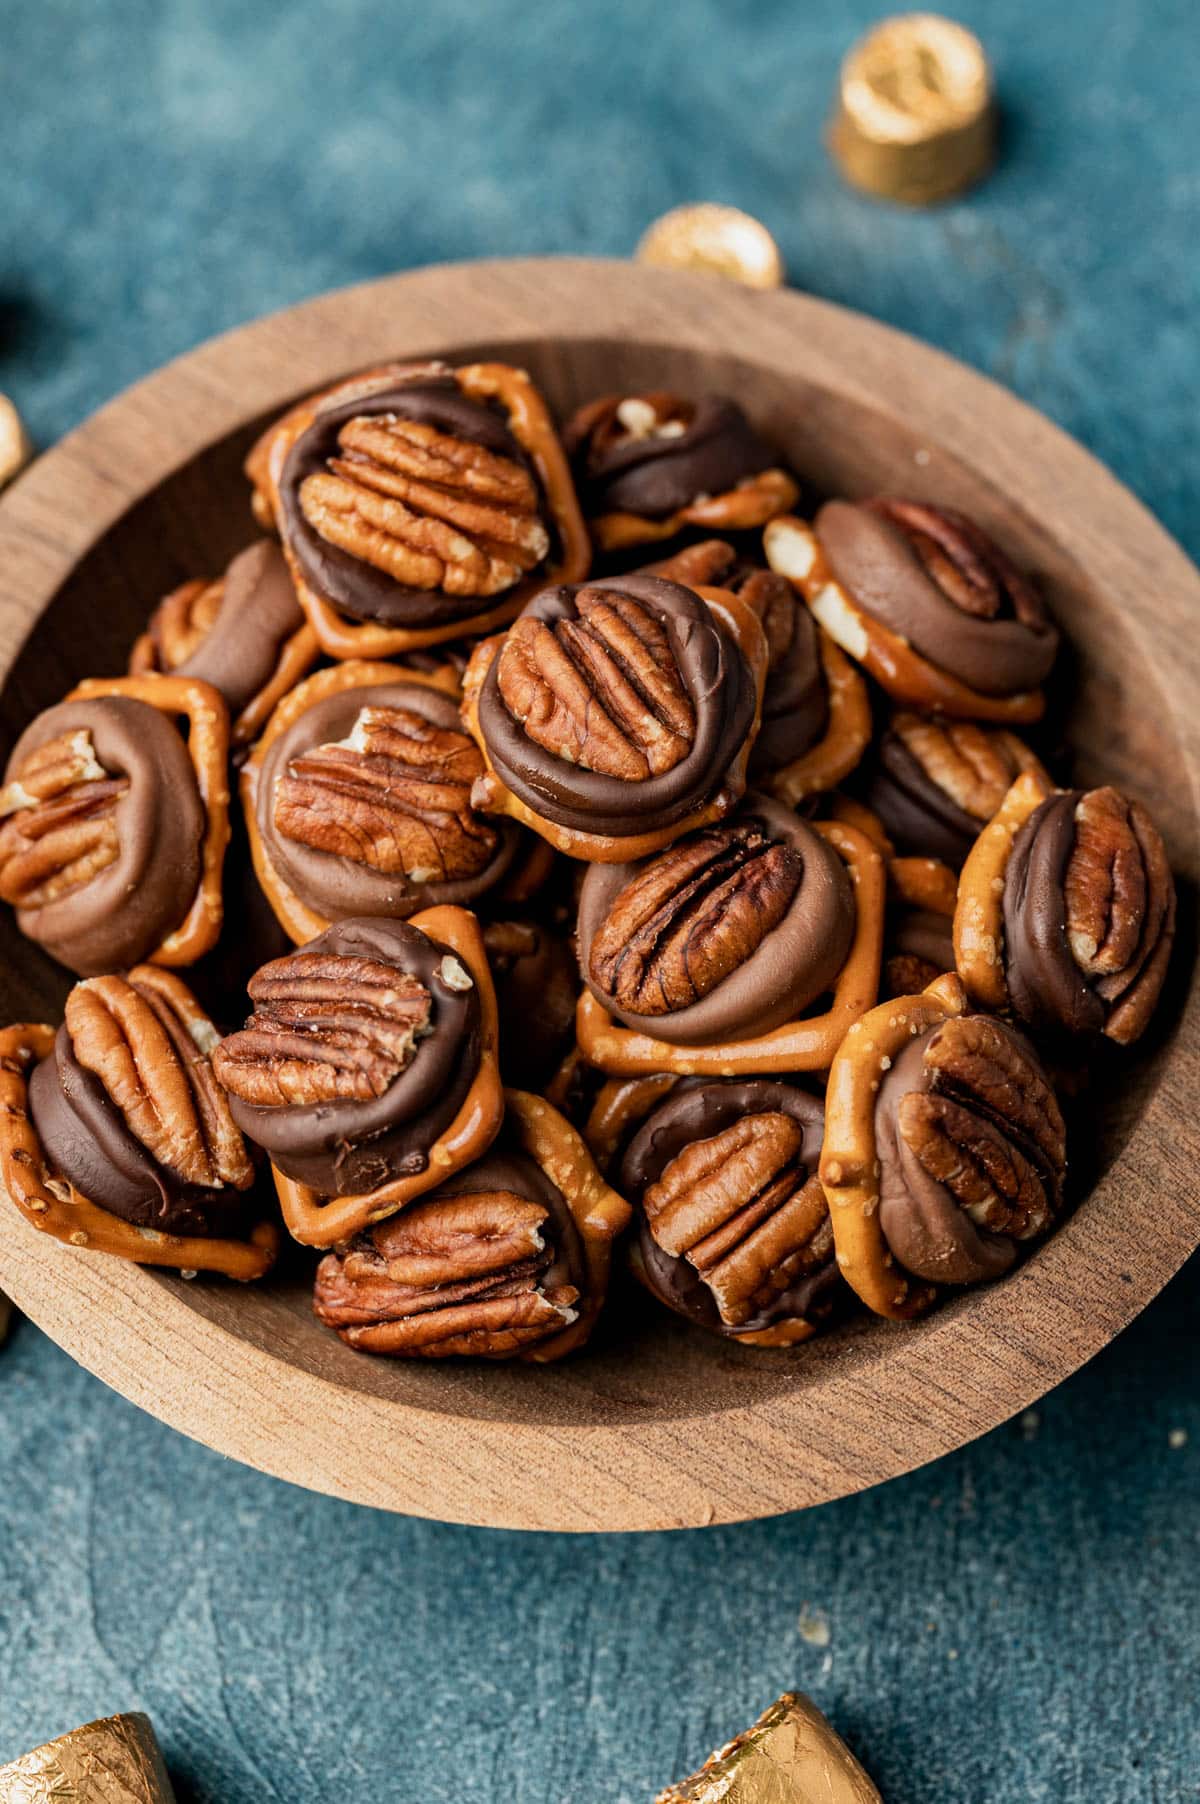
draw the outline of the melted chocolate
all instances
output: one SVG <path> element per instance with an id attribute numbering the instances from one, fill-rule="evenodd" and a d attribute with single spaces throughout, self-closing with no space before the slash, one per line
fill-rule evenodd
<path id="1" fill-rule="evenodd" d="M 806 608 L 796 605 L 792 639 L 785 653 L 769 670 L 764 691 L 761 729 L 751 752 L 750 775 L 776 769 L 802 756 L 824 735 L 829 721 L 829 703 L 820 653 L 816 620 Z"/>
<path id="2" fill-rule="evenodd" d="M 1084 792 L 1075 789 L 1048 798 L 1024 823 L 1015 837 L 1006 870 L 1003 897 L 1006 976 L 1012 1006 L 1020 1018 L 1032 1026 L 1059 1028 L 1077 1034 L 1102 1032 L 1107 1007 L 1075 963 L 1067 938 L 1064 875 L 1075 841 L 1075 810 Z"/>
<path id="3" fill-rule="evenodd" d="M 1050 672 L 1057 649 L 1059 635 L 1048 619 L 1029 625 L 1013 617 L 982 618 L 966 612 L 947 596 L 927 572 L 906 534 L 892 521 L 868 505 L 835 500 L 822 506 L 815 521 L 817 535 L 833 574 L 860 608 L 906 641 L 923 657 L 984 695 L 1004 697 L 1036 688 Z"/>
<path id="4" fill-rule="evenodd" d="M 99 697 L 60 704 L 39 715 L 16 743 L 4 779 L 10 782 L 33 751 L 63 734 L 86 728 L 100 764 L 113 776 L 129 778 L 129 789 L 116 801 L 115 818 L 119 849 L 116 859 L 89 880 L 40 907 L 17 909 L 20 930 L 74 972 L 84 976 L 124 969 L 144 959 L 185 918 L 199 885 L 206 816 L 184 740 L 170 717 L 143 701 L 122 697 Z"/>
<path id="5" fill-rule="evenodd" d="M 940 1284 L 963 1285 L 990 1281 L 1006 1272 L 1017 1258 L 1018 1244 L 1013 1238 L 976 1226 L 947 1188 L 928 1175 L 898 1132 L 897 1108 L 908 1093 L 931 1088 L 923 1053 L 937 1028 L 906 1045 L 884 1077 L 877 1102 L 875 1118 L 880 1176 L 879 1222 L 892 1254 L 905 1269 L 916 1276 Z"/>
<path id="6" fill-rule="evenodd" d="M 697 721 L 689 754 L 664 774 L 631 782 L 558 759 L 527 736 L 520 722 L 510 715 L 498 687 L 499 656 L 493 660 L 480 692 L 478 718 L 491 762 L 507 788 L 541 817 L 567 829 L 619 838 L 668 826 L 707 806 L 722 787 L 732 763 L 751 729 L 756 705 L 753 675 L 738 646 L 726 635 L 713 613 L 691 590 L 661 578 L 631 575 L 580 585 L 592 590 L 609 590 L 632 597 L 656 614 L 666 631 Z M 576 616 L 574 587 L 546 588 L 528 604 L 525 613 L 550 625 Z"/>
<path id="7" fill-rule="evenodd" d="M 226 569 L 221 606 L 208 634 L 192 656 L 176 667 L 173 674 L 208 681 L 222 694 L 234 717 L 266 686 L 276 670 L 284 644 L 303 625 L 303 616 L 283 553 L 273 541 L 262 540 L 238 554 Z"/>
<path id="8" fill-rule="evenodd" d="M 593 514 L 625 510 L 651 519 L 665 518 L 701 497 L 724 494 L 746 479 L 776 465 L 776 457 L 761 440 L 736 402 L 719 396 L 705 396 L 696 404 L 694 415 L 683 432 L 672 437 L 650 436 L 621 438 L 603 450 L 583 457 L 580 478 L 586 510 Z"/>
<path id="9" fill-rule="evenodd" d="M 256 814 L 259 833 L 270 860 L 302 902 L 332 921 L 361 916 L 401 919 L 436 903 L 470 907 L 504 880 L 518 852 L 520 835 L 513 823 L 488 822 L 498 841 L 493 857 L 473 877 L 447 881 L 416 882 L 402 873 L 383 873 L 351 858 L 318 850 L 280 832 L 275 823 L 276 786 L 291 760 L 326 744 L 337 743 L 349 736 L 363 707 L 402 708 L 418 715 L 436 728 L 461 734 L 463 730 L 456 702 L 442 691 L 398 680 L 395 684 L 345 689 L 312 704 L 271 746 L 264 759 L 258 784 Z"/>
<path id="10" fill-rule="evenodd" d="M 448 950 L 405 922 L 360 918 L 337 923 L 300 951 L 376 960 L 412 974 L 424 985 L 432 999 L 430 1034 L 418 1042 L 412 1061 L 379 1097 L 367 1102 L 345 1101 L 264 1106 L 229 1096 L 231 1115 L 248 1138 L 265 1149 L 280 1171 L 326 1196 L 364 1194 L 400 1177 L 426 1170 L 430 1148 L 456 1115 L 477 1073 L 480 1055 L 479 999 L 474 985 L 466 992 L 449 988 L 438 971 Z"/>
<path id="11" fill-rule="evenodd" d="M 966 812 L 929 775 L 898 734 L 889 728 L 879 742 L 877 760 L 864 795 L 867 804 L 879 817 L 900 854 L 937 858 L 958 871 L 984 824 Z"/>
<path id="12" fill-rule="evenodd" d="M 810 1172 L 818 1165 L 825 1116 L 819 1099 L 784 1082 L 756 1079 L 679 1085 L 638 1131 L 621 1162 L 620 1188 L 638 1210 L 637 1252 L 642 1274 L 649 1288 L 667 1307 L 699 1325 L 733 1340 L 784 1321 L 799 1319 L 819 1324 L 831 1315 L 843 1286 L 833 1257 L 801 1276 L 756 1316 L 734 1328 L 722 1321 L 712 1291 L 686 1255 L 673 1256 L 658 1245 L 640 1203 L 646 1192 L 660 1177 L 669 1164 L 692 1144 L 715 1136 L 748 1114 L 785 1113 L 802 1126 L 805 1135 L 800 1158 Z"/>
<path id="13" fill-rule="evenodd" d="M 854 892 L 843 862 L 829 844 L 783 805 L 763 796 L 750 795 L 729 824 L 757 821 L 769 838 L 787 843 L 804 863 L 800 886 L 784 918 L 764 937 L 750 957 L 694 1003 L 668 1014 L 643 1016 L 624 1009 L 592 979 L 591 944 L 625 886 L 648 865 L 669 854 L 659 853 L 633 864 L 588 866 L 580 896 L 578 920 L 580 967 L 584 981 L 609 1013 L 633 1030 L 679 1045 L 725 1044 L 754 1037 L 794 1019 L 832 986 L 846 959 L 855 928 Z"/>
<path id="14" fill-rule="evenodd" d="M 188 1182 L 170 1168 L 161 1164 L 131 1132 L 99 1079 L 77 1061 L 65 1024 L 57 1030 L 53 1052 L 34 1069 L 29 1086 L 29 1110 L 49 1172 L 70 1181 L 86 1199 L 130 1224 L 178 1236 L 245 1237 L 248 1213 L 245 1192 L 226 1187 L 205 1187 Z"/>
<path id="15" fill-rule="evenodd" d="M 450 596 L 440 590 L 416 590 L 401 584 L 382 570 L 329 544 L 311 527 L 300 506 L 299 493 L 304 480 L 325 468 L 329 458 L 338 455 L 338 434 L 353 419 L 390 414 L 427 425 L 530 468 L 528 458 L 499 411 L 467 395 L 452 375 L 422 375 L 359 389 L 351 398 L 327 403 L 293 445 L 285 461 L 279 484 L 283 534 L 308 588 L 349 617 L 397 628 L 422 629 L 464 620 L 498 604 L 500 597 Z"/>

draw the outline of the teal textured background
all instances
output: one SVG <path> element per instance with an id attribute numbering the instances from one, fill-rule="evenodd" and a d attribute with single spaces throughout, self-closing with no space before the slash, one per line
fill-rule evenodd
<path id="1" fill-rule="evenodd" d="M 1196 1303 L 1195 1263 L 1116 1345 L 1022 1421 L 888 1488 L 779 1521 L 679 1535 L 577 1540 L 464 1530 L 385 1517 L 307 1495 L 225 1463 L 133 1410 L 22 1323 L 0 1356 L 0 1761 L 97 1713 L 143 1707 L 155 1717 L 183 1803 L 639 1804 L 790 1685 L 810 1690 L 876 1775 L 891 1804 L 1115 1804 L 1200 1798 Z M 429 260 L 546 250 L 626 254 L 649 219 L 683 199 L 725 198 L 760 214 L 780 238 L 794 283 L 916 332 L 1013 386 L 1097 451 L 1198 555 L 1196 306 L 1200 293 L 1200 193 L 1195 134 L 1200 57 L 1194 0 L 1000 0 L 957 7 L 992 49 L 1007 119 L 1004 159 L 992 180 L 963 202 L 920 216 L 873 205 L 841 187 L 819 143 L 841 51 L 879 9 L 824 0 L 662 5 L 446 0 L 435 6 L 306 0 L 275 8 L 235 0 L 0 0 L 0 379 L 45 445 L 124 385 L 215 331 L 320 290 Z"/>

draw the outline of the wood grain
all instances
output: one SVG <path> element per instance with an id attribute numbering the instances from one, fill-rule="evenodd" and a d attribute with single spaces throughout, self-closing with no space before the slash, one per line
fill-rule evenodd
<path id="1" fill-rule="evenodd" d="M 678 1526 L 759 1516 L 821 1501 L 902 1472 L 975 1436 L 1029 1403 L 1095 1352 L 1151 1298 L 1197 1242 L 1195 1108 L 1200 1011 L 1189 965 L 1196 877 L 1200 576 L 1129 492 L 1057 428 L 984 379 L 896 333 L 823 303 L 612 263 L 540 260 L 436 268 L 329 296 L 213 341 L 118 399 L 31 468 L 0 505 L 0 727 L 6 739 L 82 675 L 115 672 L 158 595 L 184 578 L 211 572 L 254 534 L 238 464 L 257 426 L 307 389 L 391 355 L 511 356 L 530 370 L 560 408 L 616 384 L 724 388 L 738 395 L 816 488 L 858 494 L 886 486 L 968 509 L 1043 577 L 1073 646 L 1072 701 L 1063 718 L 1084 775 L 1128 783 L 1157 814 L 1183 882 L 1185 927 L 1165 1026 L 1104 1093 L 1097 1151 L 1075 1148 L 1092 1192 L 1062 1230 L 1010 1279 L 914 1325 L 858 1323 L 793 1355 L 751 1355 L 641 1311 L 614 1309 L 594 1351 L 564 1368 L 410 1368 L 355 1356 L 312 1322 L 303 1258 L 279 1284 L 255 1291 L 160 1277 L 58 1247 L 7 1211 L 0 1225 L 0 1286 L 77 1358 L 143 1408 L 224 1452 L 299 1483 L 377 1506 L 467 1522 L 577 1530 Z M 66 980 L 3 921 L 3 1017 L 53 1015 Z"/>

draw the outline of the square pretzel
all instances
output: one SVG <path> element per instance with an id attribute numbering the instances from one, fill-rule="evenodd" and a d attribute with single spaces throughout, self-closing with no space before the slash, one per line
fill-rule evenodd
<path id="1" fill-rule="evenodd" d="M 856 924 L 850 951 L 835 983 L 830 1007 L 819 1015 L 803 1017 L 749 1039 L 710 1046 L 681 1046 L 620 1025 L 589 990 L 584 991 L 577 1006 L 576 1033 L 582 1057 L 611 1077 L 633 1077 L 663 1073 L 685 1076 L 726 1077 L 827 1070 L 850 1027 L 876 1001 L 881 966 L 885 895 L 885 866 L 882 856 L 862 831 L 841 821 L 812 822 L 812 827 L 843 857 L 855 892 Z"/>

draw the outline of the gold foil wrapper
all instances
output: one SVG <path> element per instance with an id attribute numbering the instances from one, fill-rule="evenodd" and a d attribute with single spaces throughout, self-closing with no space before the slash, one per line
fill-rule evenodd
<path id="1" fill-rule="evenodd" d="M 177 1804 L 150 1720 L 141 1713 L 130 1713 L 94 1721 L 36 1749 L 0 1769 L 0 1804 Z"/>
<path id="2" fill-rule="evenodd" d="M 698 1773 L 659 1794 L 654 1804 L 883 1804 L 880 1792 L 816 1706 L 803 1694 L 787 1693 L 771 1706 L 750 1729 L 713 1754 Z"/>
<path id="3" fill-rule="evenodd" d="M 30 459 L 32 455 L 32 447 L 20 415 L 12 401 L 6 395 L 0 394 L 0 490 L 15 477 Z"/>
<path id="4" fill-rule="evenodd" d="M 733 207 L 708 202 L 678 207 L 655 221 L 644 234 L 636 250 L 636 259 L 649 265 L 714 274 L 760 290 L 779 287 L 785 279 L 784 264 L 776 241 L 760 221 Z"/>
<path id="5" fill-rule="evenodd" d="M 868 193 L 912 205 L 930 204 L 952 196 L 981 178 L 994 158 L 996 119 L 990 67 L 982 45 L 974 34 L 953 21 L 932 13 L 911 13 L 884 20 L 851 48 L 842 66 L 837 110 L 829 128 L 829 146 L 846 179 Z"/>

